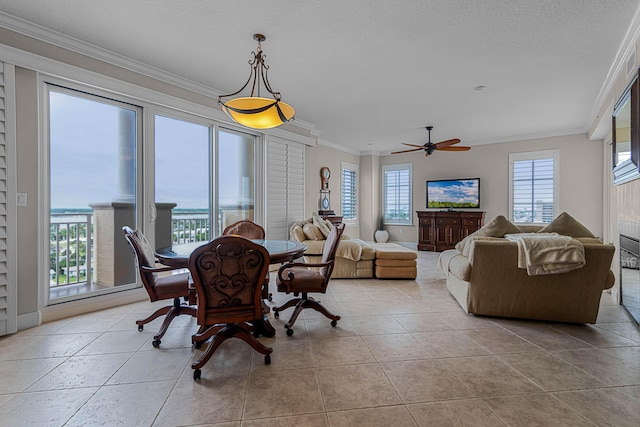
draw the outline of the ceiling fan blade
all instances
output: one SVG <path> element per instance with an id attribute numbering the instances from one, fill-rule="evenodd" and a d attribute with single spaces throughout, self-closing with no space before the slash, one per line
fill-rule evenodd
<path id="1" fill-rule="evenodd" d="M 450 146 L 445 146 L 447 147 L 437 148 L 436 147 L 437 150 L 442 151 L 467 151 L 471 149 L 471 147 L 465 146 L 456 146 L 458 147 Z"/>
<path id="2" fill-rule="evenodd" d="M 420 146 L 420 148 L 417 148 L 406 150 L 392 152 L 389 154 L 394 154 L 410 152 L 418 151 L 424 149 L 424 147 Z"/>
<path id="3" fill-rule="evenodd" d="M 460 139 L 454 138 L 456 139 L 451 139 L 442 141 L 435 144 L 436 145 L 436 149 L 440 149 L 440 147 L 448 147 L 448 146 L 456 144 L 460 142 Z"/>
<path id="4" fill-rule="evenodd" d="M 425 146 L 423 145 L 419 145 L 407 143 L 402 143 L 403 145 L 415 147 L 425 148 Z"/>

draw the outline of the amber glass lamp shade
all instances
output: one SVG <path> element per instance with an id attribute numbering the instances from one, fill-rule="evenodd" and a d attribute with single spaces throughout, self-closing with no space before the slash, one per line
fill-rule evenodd
<path id="1" fill-rule="evenodd" d="M 277 127 L 293 119 L 296 111 L 290 105 L 279 100 L 259 97 L 240 97 L 221 103 L 222 110 L 233 120 L 238 123 L 247 127 L 257 129 L 267 129 Z"/>

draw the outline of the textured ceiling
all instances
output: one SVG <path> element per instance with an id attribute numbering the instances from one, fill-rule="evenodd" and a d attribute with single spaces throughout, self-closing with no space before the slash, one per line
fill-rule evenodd
<path id="1" fill-rule="evenodd" d="M 457 137 L 470 145 L 587 131 L 592 122 L 596 99 L 638 6 L 638 0 L 322 0 L 245 0 L 239 1 L 217 0 L 198 1 L 176 0 L 0 0 L 1 11 L 226 93 L 238 90 L 248 76 L 248 60 L 256 45 L 251 36 L 258 31 L 268 36 L 263 46 L 273 88 L 283 93 L 283 100 L 296 107 L 298 119 L 313 124 L 324 142 L 360 151 L 386 151 L 402 149 L 401 142 L 424 143 L 427 136 L 424 126 L 433 124 L 432 141 Z M 487 86 L 485 91 L 473 90 L 480 85 Z"/>

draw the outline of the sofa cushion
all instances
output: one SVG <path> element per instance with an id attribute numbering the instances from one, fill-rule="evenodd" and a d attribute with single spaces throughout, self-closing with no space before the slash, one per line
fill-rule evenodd
<path id="1" fill-rule="evenodd" d="M 559 234 L 576 238 L 577 237 L 596 237 L 582 224 L 565 211 L 559 215 L 549 224 L 539 230 L 538 233 L 548 233 L 555 232 Z"/>
<path id="2" fill-rule="evenodd" d="M 312 217 L 312 222 L 320 231 L 324 237 L 326 239 L 330 232 L 331 232 L 331 228 L 327 226 L 327 225 L 324 219 L 319 216 L 316 212 L 313 212 Z"/>
<path id="3" fill-rule="evenodd" d="M 473 242 L 480 240 L 503 240 L 505 239 L 501 237 L 479 236 L 470 236 L 471 238 L 467 240 L 461 253 L 462 253 L 463 256 L 468 257 L 471 251 L 471 249 Z"/>
<path id="4" fill-rule="evenodd" d="M 321 231 L 318 228 L 318 227 L 311 223 L 308 223 L 303 226 L 303 230 L 304 234 L 308 241 L 309 240 L 325 240 L 325 238 Z"/>
<path id="5" fill-rule="evenodd" d="M 512 223 L 502 215 L 500 215 L 473 233 L 470 234 L 455 245 L 455 248 L 462 253 L 467 241 L 474 236 L 502 237 L 506 234 L 520 233 L 521 229 Z"/>
<path id="6" fill-rule="evenodd" d="M 306 240 L 306 236 L 305 235 L 302 227 L 298 225 L 295 225 L 291 230 L 291 235 L 293 239 L 299 242 L 302 242 Z"/>
<path id="7" fill-rule="evenodd" d="M 467 257 L 458 255 L 451 258 L 449 262 L 449 272 L 457 277 L 461 280 L 466 281 L 470 281 L 472 269 L 472 267 Z"/>
<path id="8" fill-rule="evenodd" d="M 394 266 L 399 267 L 415 267 L 417 262 L 413 259 L 383 259 L 377 258 L 375 261 L 375 265 L 379 266 L 392 267 Z"/>

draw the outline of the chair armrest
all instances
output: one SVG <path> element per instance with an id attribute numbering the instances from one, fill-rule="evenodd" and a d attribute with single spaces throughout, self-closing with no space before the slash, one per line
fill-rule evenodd
<path id="1" fill-rule="evenodd" d="M 169 267 L 170 266 L 162 267 L 155 267 L 141 266 L 140 269 L 146 273 L 156 273 L 169 271 L 182 269 L 183 268 Z"/>
<path id="2" fill-rule="evenodd" d="M 286 270 L 289 270 L 295 267 L 315 267 L 319 268 L 323 267 L 327 267 L 333 264 L 335 262 L 333 260 L 323 263 L 297 263 L 293 262 L 284 264 L 279 268 L 278 273 L 278 278 L 283 284 L 289 288 L 289 284 L 295 277 L 294 271 L 289 271 L 285 273 Z"/>

